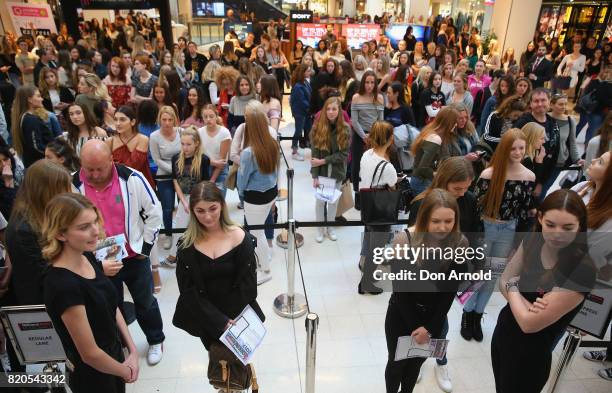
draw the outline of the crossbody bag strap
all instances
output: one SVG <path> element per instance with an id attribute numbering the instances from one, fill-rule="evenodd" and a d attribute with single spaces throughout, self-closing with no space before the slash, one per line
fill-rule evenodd
<path id="1" fill-rule="evenodd" d="M 384 161 L 384 163 L 380 171 L 379 176 L 377 182 L 377 186 L 380 186 L 380 182 L 383 174 L 384 174 L 384 170 L 386 166 L 389 163 L 386 161 Z"/>
<path id="2" fill-rule="evenodd" d="M 371 188 L 375 187 L 374 186 L 374 181 L 377 173 L 380 167 L 380 166 L 386 161 L 383 160 L 379 161 L 372 176 L 370 187 Z"/>

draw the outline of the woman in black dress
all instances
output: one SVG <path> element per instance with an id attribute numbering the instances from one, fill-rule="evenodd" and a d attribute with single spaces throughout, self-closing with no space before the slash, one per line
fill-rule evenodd
<path id="1" fill-rule="evenodd" d="M 214 183 L 205 181 L 196 185 L 192 190 L 189 201 L 190 217 L 188 227 L 179 243 L 176 272 L 179 291 L 184 294 L 194 290 L 199 291 L 198 301 L 200 318 L 207 322 L 199 327 L 201 340 L 208 351 L 212 342 L 218 341 L 223 332 L 229 327 L 246 306 L 250 305 L 263 322 L 265 317 L 256 300 L 257 290 L 256 260 L 252 236 L 230 221 L 226 204 L 221 192 Z M 176 326 L 183 326 L 180 321 L 194 319 L 193 310 L 179 300 L 173 320 Z"/>
<path id="2" fill-rule="evenodd" d="M 118 308 L 118 298 L 113 284 L 104 274 L 101 264 L 94 256 L 100 231 L 101 215 L 89 200 L 82 195 L 71 193 L 64 193 L 53 198 L 47 206 L 45 219 L 42 229 L 42 255 L 51 263 L 44 279 L 44 304 L 63 345 L 67 358 L 66 364 L 68 385 L 74 393 L 96 392 L 105 393 L 125 393 L 125 382 L 132 383 L 138 379 L 138 353 L 123 317 Z M 127 346 L 129 354 L 125 359 L 121 343 Z"/>
<path id="3" fill-rule="evenodd" d="M 574 191 L 562 189 L 550 194 L 539 207 L 537 222 L 534 232 L 523 241 L 507 266 L 499 282 L 499 290 L 509 302 L 500 312 L 491 343 L 491 355 L 497 393 L 540 392 L 549 378 L 553 347 L 581 307 L 585 297 L 593 287 L 595 276 L 594 266 L 588 255 L 586 234 L 587 226 L 587 210 L 580 197 Z"/>
<path id="4" fill-rule="evenodd" d="M 416 384 L 420 369 L 426 358 L 416 357 L 395 361 L 398 338 L 402 336 L 411 336 L 416 343 L 421 345 L 427 343 L 431 337 L 437 338 L 441 336 L 448 312 L 458 289 L 459 281 L 451 278 L 450 272 L 460 273 L 467 271 L 466 261 L 431 258 L 414 261 L 409 259 L 395 259 L 391 261 L 392 272 L 397 273 L 406 270 L 416 274 L 417 280 L 393 281 L 393 293 L 390 298 L 385 323 L 385 333 L 388 351 L 388 359 L 385 373 L 386 393 L 411 392 Z M 392 246 L 438 247 L 445 248 L 468 247 L 468 240 L 459 232 L 459 210 L 455 196 L 441 189 L 434 189 L 423 200 L 416 219 L 416 225 L 397 235 L 393 242 Z M 420 272 L 424 270 L 445 274 L 447 280 L 419 280 Z"/>

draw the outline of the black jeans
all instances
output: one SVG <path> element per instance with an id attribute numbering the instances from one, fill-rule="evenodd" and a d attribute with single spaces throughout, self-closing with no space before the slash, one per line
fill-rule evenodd
<path id="1" fill-rule="evenodd" d="M 422 325 L 417 322 L 421 319 L 415 312 L 413 317 L 408 322 L 402 318 L 399 309 L 400 305 L 391 301 L 390 300 L 385 321 L 385 333 L 388 351 L 388 359 L 385 372 L 386 393 L 408 393 L 412 392 L 416 383 L 422 365 L 427 358 L 410 358 L 398 361 L 394 361 L 397 345 L 398 337 L 410 335 L 413 330 Z"/>
<path id="2" fill-rule="evenodd" d="M 134 257 L 132 258 L 127 258 L 123 260 L 123 267 L 115 276 L 110 278 L 115 286 L 119 299 L 120 309 L 125 318 L 123 307 L 124 298 L 123 283 L 127 285 L 135 305 L 136 318 L 147 339 L 149 345 L 159 344 L 163 342 L 165 338 L 163 331 L 163 324 L 157 299 L 153 295 L 153 282 L 151 272 L 151 264 L 149 258 L 139 259 Z"/>

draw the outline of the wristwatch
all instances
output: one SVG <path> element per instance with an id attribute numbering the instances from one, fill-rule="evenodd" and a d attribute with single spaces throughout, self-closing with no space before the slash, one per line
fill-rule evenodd
<path id="1" fill-rule="evenodd" d="M 516 288 L 518 291 L 519 287 L 519 280 L 516 280 L 512 281 L 508 281 L 506 284 L 506 291 L 509 292 L 511 288 Z"/>

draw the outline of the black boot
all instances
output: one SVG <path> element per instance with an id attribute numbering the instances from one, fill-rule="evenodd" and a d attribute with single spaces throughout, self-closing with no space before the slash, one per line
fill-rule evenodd
<path id="1" fill-rule="evenodd" d="M 479 313 L 473 312 L 472 327 L 472 336 L 476 341 L 481 342 L 483 339 L 483 334 L 481 325 L 482 313 Z"/>
<path id="2" fill-rule="evenodd" d="M 356 192 L 354 196 L 354 208 L 359 211 L 360 211 L 360 196 L 359 192 Z"/>
<path id="3" fill-rule="evenodd" d="M 469 312 L 463 311 L 461 322 L 461 328 L 460 333 L 463 338 L 468 341 L 472 340 L 473 335 L 472 330 L 473 332 L 473 316 L 474 312 Z"/>

